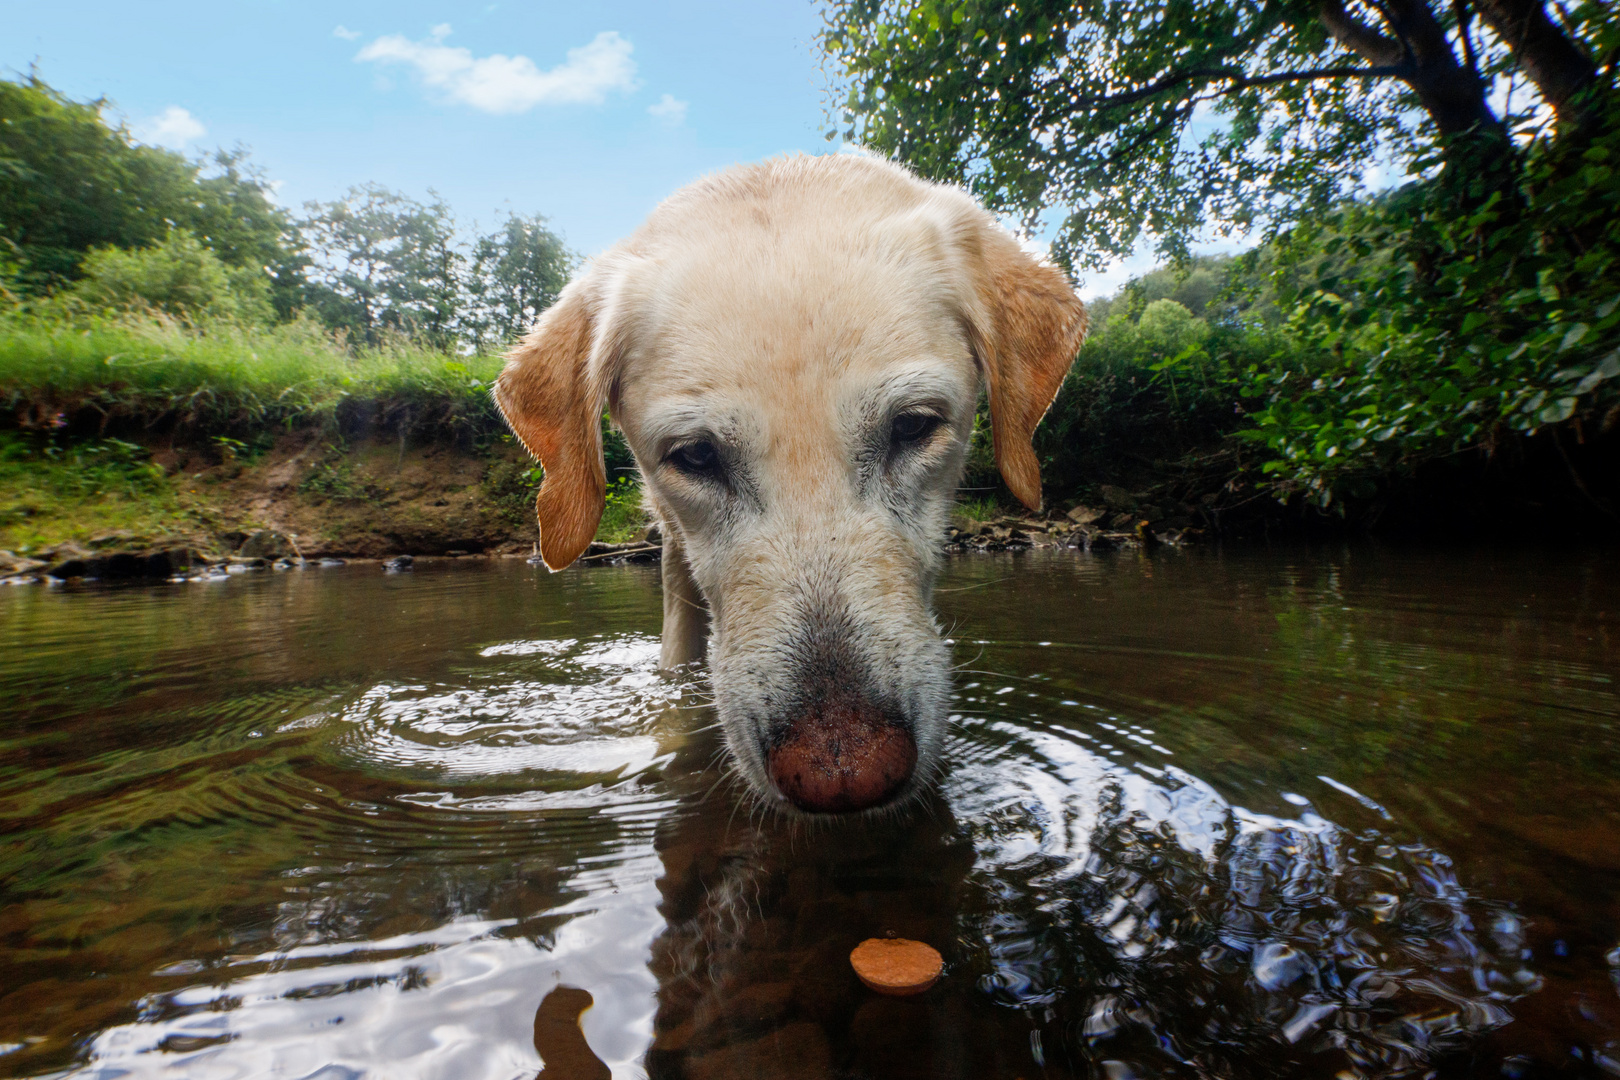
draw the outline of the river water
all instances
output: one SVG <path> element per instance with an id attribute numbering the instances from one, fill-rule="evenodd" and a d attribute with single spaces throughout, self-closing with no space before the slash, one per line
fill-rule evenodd
<path id="1" fill-rule="evenodd" d="M 953 558 L 937 599 L 960 665 L 944 781 L 917 813 L 882 826 L 813 828 L 761 817 L 725 775 L 701 680 L 657 674 L 657 568 L 598 568 L 551 575 L 518 561 L 427 564 L 402 575 L 361 564 L 150 587 L 0 589 L 0 1076 L 357 1078 L 666 1077 L 1507 1077 L 1620 1075 L 1620 574 L 1606 553 L 1448 555 L 1337 548 L 1106 556 L 1042 553 Z M 921 998 L 888 1000 L 862 990 L 846 963 L 856 941 L 888 933 L 930 941 L 946 956 L 945 978 Z"/>

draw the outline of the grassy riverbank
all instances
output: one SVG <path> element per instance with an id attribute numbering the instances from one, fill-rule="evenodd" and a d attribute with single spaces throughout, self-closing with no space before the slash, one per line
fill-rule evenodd
<path id="1" fill-rule="evenodd" d="M 541 473 L 507 431 L 487 391 L 503 361 L 495 355 L 448 356 L 402 339 L 351 352 L 343 339 L 306 320 L 249 329 L 225 321 L 194 328 L 166 318 L 94 318 L 81 322 L 16 315 L 0 322 L 0 399 L 9 422 L 0 431 L 0 548 L 20 553 L 117 534 L 152 544 L 176 539 L 216 549 L 257 528 L 299 534 L 312 552 L 369 556 L 401 551 L 528 550 L 534 539 L 532 504 Z M 629 539 L 644 525 L 634 484 L 621 480 L 605 513 L 600 537 L 611 542 Z"/>
<path id="2" fill-rule="evenodd" d="M 361 349 L 309 319 L 248 327 L 224 319 L 190 325 L 168 317 L 54 312 L 37 306 L 0 315 L 0 550 L 22 553 L 116 535 L 150 545 L 171 541 L 220 552 L 258 529 L 296 535 L 310 553 L 344 555 L 531 550 L 535 535 L 532 507 L 541 472 L 508 432 L 487 392 L 503 361 L 491 354 L 448 355 L 399 336 Z M 1289 342 L 1275 331 L 1207 326 L 1196 296 L 1127 320 L 1107 309 L 1037 437 L 1050 506 L 1061 513 L 1078 503 L 1099 510 L 1098 527 L 1136 533 L 1136 522 L 1188 537 L 1344 529 L 1348 523 L 1267 486 L 1264 449 L 1240 437 L 1245 398 L 1188 366 L 1191 355 L 1262 366 Z M 1538 437 L 1507 442 L 1493 455 L 1457 455 L 1382 488 L 1386 510 L 1353 521 L 1398 532 L 1513 533 L 1549 514 L 1576 524 L 1601 517 L 1583 478 L 1609 477 L 1616 439 L 1560 442 L 1550 429 Z M 610 431 L 607 464 L 615 484 L 598 538 L 611 543 L 633 539 L 645 525 L 627 451 Z M 989 523 L 1012 509 L 995 472 L 986 425 L 980 426 L 963 492 L 965 519 Z M 1186 352 L 1174 370 L 1153 365 Z"/>
<path id="3" fill-rule="evenodd" d="M 503 361 L 494 355 L 450 356 L 400 337 L 377 347 L 347 348 L 345 339 L 308 320 L 251 328 L 222 320 L 197 328 L 166 317 L 93 316 L 77 320 L 17 314 L 0 322 L 0 399 L 23 427 L 43 428 L 79 425 L 94 416 L 100 426 L 166 428 L 216 436 L 339 423 L 344 410 L 364 409 L 381 425 L 431 429 L 439 436 L 486 439 L 505 430 L 487 392 Z"/>

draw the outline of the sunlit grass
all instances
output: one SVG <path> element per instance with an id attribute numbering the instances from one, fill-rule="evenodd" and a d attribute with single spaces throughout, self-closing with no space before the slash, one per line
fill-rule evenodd
<path id="1" fill-rule="evenodd" d="M 58 415 L 92 411 L 153 421 L 163 420 L 205 428 L 315 422 L 330 418 L 346 400 L 380 403 L 396 412 L 418 406 L 434 423 L 459 422 L 495 428 L 501 424 L 487 392 L 503 361 L 495 356 L 451 356 L 402 340 L 353 352 L 317 323 L 305 320 L 269 327 L 245 327 L 223 322 L 192 328 L 164 318 L 104 318 L 65 320 L 14 312 L 0 316 L 0 402 L 31 423 L 47 425 Z"/>
<path id="2" fill-rule="evenodd" d="M 969 519 L 981 522 L 992 521 L 1004 515 L 1005 510 L 994 498 L 977 498 L 975 499 L 961 499 L 957 501 L 955 509 L 957 515 Z"/>

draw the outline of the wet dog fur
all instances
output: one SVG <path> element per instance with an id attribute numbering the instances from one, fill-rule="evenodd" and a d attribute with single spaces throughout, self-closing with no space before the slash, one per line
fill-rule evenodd
<path id="1" fill-rule="evenodd" d="M 815 813 L 871 811 L 903 804 L 925 787 L 937 768 L 949 697 L 950 656 L 930 606 L 941 541 L 966 455 L 981 387 L 987 390 L 997 468 L 1018 500 L 1038 509 L 1041 483 L 1030 437 L 1062 383 L 1086 329 L 1086 312 L 1062 272 L 1029 254 L 967 195 L 873 158 L 838 155 L 778 159 L 709 176 L 673 195 L 631 236 L 590 262 L 511 355 L 493 393 L 510 426 L 545 468 L 537 504 L 542 558 L 554 570 L 570 565 L 592 541 L 602 511 L 606 484 L 599 421 L 607 408 L 634 455 L 663 538 L 664 668 L 707 658 L 718 712 L 733 762 L 766 805 Z"/>

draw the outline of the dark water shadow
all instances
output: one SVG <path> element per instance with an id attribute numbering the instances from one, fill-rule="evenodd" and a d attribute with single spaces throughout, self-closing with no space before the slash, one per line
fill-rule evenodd
<path id="1" fill-rule="evenodd" d="M 550 991 L 542 1001 L 534 1021 L 534 1045 L 544 1065 L 536 1080 L 607 1080 L 612 1072 L 592 1051 L 580 1026 L 580 1016 L 595 1003 L 591 993 L 575 987 L 560 985 Z"/>

